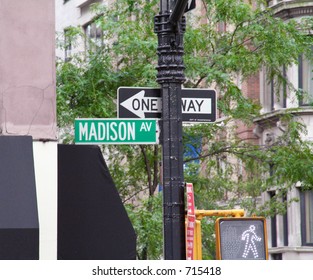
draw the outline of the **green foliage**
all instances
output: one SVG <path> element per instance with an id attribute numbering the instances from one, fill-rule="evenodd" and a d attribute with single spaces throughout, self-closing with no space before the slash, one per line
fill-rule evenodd
<path id="1" fill-rule="evenodd" d="M 117 82 L 117 74 L 110 71 L 110 60 L 100 53 L 90 55 L 88 61 L 84 60 L 80 60 L 78 56 L 69 62 L 63 63 L 59 63 L 57 66 L 57 94 L 58 126 L 63 127 L 72 123 L 75 118 L 84 117 L 96 118 L 105 117 L 114 117 L 116 110 L 116 106 L 114 102 Z"/>
<path id="2" fill-rule="evenodd" d="M 160 160 L 159 155 L 159 146 L 143 145 L 135 145 L 131 146 L 125 145 L 120 145 L 118 146 L 109 146 L 104 153 L 107 154 L 111 172 L 116 186 L 119 192 L 123 202 L 130 202 L 140 198 L 147 193 L 151 197 L 157 188 L 159 181 L 159 164 Z"/>
<path id="3" fill-rule="evenodd" d="M 215 226 L 214 228 L 215 221 L 216 220 L 212 218 L 210 219 L 203 218 L 201 222 L 202 238 L 202 256 L 203 260 L 215 260 L 216 256 L 215 241 Z"/>
<path id="4" fill-rule="evenodd" d="M 135 229 L 137 236 L 137 257 L 139 260 L 146 259 L 159 259 L 162 255 L 162 243 L 163 245 L 162 229 L 163 229 L 161 221 L 162 221 L 162 194 L 157 194 L 159 195 L 152 196 L 142 201 L 140 206 L 135 206 L 127 203 L 126 209 L 127 208 L 129 216 Z"/>
<path id="5" fill-rule="evenodd" d="M 185 54 L 186 78 L 185 87 L 214 87 L 219 91 L 218 108 L 223 116 L 222 120 L 213 124 L 197 124 L 184 127 L 185 165 L 185 181 L 194 183 L 196 205 L 198 209 L 228 209 L 237 206 L 243 207 L 249 214 L 271 215 L 284 212 L 292 200 L 286 201 L 281 199 L 291 187 L 300 183 L 307 189 L 313 189 L 313 163 L 312 144 L 301 139 L 306 132 L 300 119 L 295 118 L 295 109 L 280 116 L 285 128 L 274 142 L 263 147 L 253 142 L 244 142 L 234 133 L 239 123 L 244 123 L 249 127 L 259 114 L 261 107 L 257 102 L 246 97 L 239 85 L 247 78 L 257 73 L 263 67 L 268 74 L 268 79 L 275 79 L 277 92 L 283 87 L 288 87 L 289 92 L 295 91 L 300 99 L 303 95 L 282 74 L 281 69 L 298 62 L 299 54 L 310 57 L 313 36 L 306 36 L 313 27 L 312 18 L 305 18 L 301 21 L 290 20 L 286 22 L 273 16 L 270 10 L 261 9 L 263 1 L 224 0 L 202 0 L 206 11 L 205 16 L 188 13 L 185 37 Z M 95 52 L 91 51 L 74 55 L 70 61 L 57 63 L 57 96 L 58 126 L 67 135 L 62 139 L 67 142 L 73 141 L 72 127 L 75 118 L 103 118 L 116 116 L 116 91 L 119 86 L 156 86 L 157 39 L 154 33 L 153 18 L 158 12 L 158 0 L 149 1 L 117 0 L 111 6 L 94 5 L 95 21 L 98 27 L 103 30 L 104 45 Z M 159 259 L 162 255 L 162 209 L 160 195 L 154 195 L 159 179 L 160 148 L 156 146 L 120 146 L 103 147 L 103 152 L 107 157 L 112 176 L 138 235 L 138 243 L 137 254 L 139 259 Z M 203 229 L 204 259 L 215 259 L 213 219 L 204 221 Z M 258 199 L 261 193 L 276 187 L 277 193 L 270 201 L 260 206 Z M 70 29 L 67 34 L 73 44 L 79 36 L 88 41 L 77 29 Z"/>

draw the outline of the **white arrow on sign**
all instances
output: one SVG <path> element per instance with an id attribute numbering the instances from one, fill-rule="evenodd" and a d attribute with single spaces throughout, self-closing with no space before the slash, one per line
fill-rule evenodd
<path id="1" fill-rule="evenodd" d="M 161 113 L 162 105 L 161 101 L 161 97 L 146 97 L 144 92 L 146 91 L 142 90 L 131 97 L 127 99 L 120 104 L 122 106 L 140 118 L 145 118 L 145 113 Z M 211 114 L 212 112 L 211 108 L 212 104 L 211 98 L 182 98 L 182 114 Z"/>
<path id="2" fill-rule="evenodd" d="M 145 118 L 145 113 L 161 113 L 161 98 L 159 97 L 145 97 L 145 92 L 146 91 L 142 90 L 126 100 L 120 104 L 122 106 L 140 118 Z"/>

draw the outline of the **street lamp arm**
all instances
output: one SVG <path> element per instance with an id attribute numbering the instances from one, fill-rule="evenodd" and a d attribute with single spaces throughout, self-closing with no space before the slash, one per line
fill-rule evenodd
<path id="1" fill-rule="evenodd" d="M 185 11 L 188 1 L 189 0 L 176 0 L 176 3 L 172 13 L 171 14 L 169 20 L 170 23 L 174 25 L 178 25 L 177 24 L 181 19 Z"/>

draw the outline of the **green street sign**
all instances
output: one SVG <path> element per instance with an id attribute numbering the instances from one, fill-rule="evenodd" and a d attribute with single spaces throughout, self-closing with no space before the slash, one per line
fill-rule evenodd
<path id="1" fill-rule="evenodd" d="M 82 119 L 75 119 L 75 143 L 78 144 L 158 144 L 158 137 L 157 120 L 155 119 Z"/>

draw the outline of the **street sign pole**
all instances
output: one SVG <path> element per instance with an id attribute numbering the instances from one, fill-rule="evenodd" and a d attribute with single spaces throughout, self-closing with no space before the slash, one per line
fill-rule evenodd
<path id="1" fill-rule="evenodd" d="M 182 13 L 183 8 L 175 9 L 175 1 L 171 0 L 160 0 L 160 13 L 155 18 L 155 31 L 158 36 L 158 68 L 157 81 L 161 86 L 162 107 L 161 134 L 160 140 L 162 145 L 163 165 L 163 188 L 164 256 L 165 260 L 179 260 L 186 259 L 185 230 L 184 180 L 183 171 L 183 154 L 182 131 L 182 110 L 181 85 L 185 80 L 183 58 L 183 35 L 186 27 L 185 18 L 180 15 L 171 13 L 172 9 L 177 11 L 174 13 Z M 176 0 L 176 2 L 186 2 L 182 6 L 186 7 L 187 0 Z"/>

